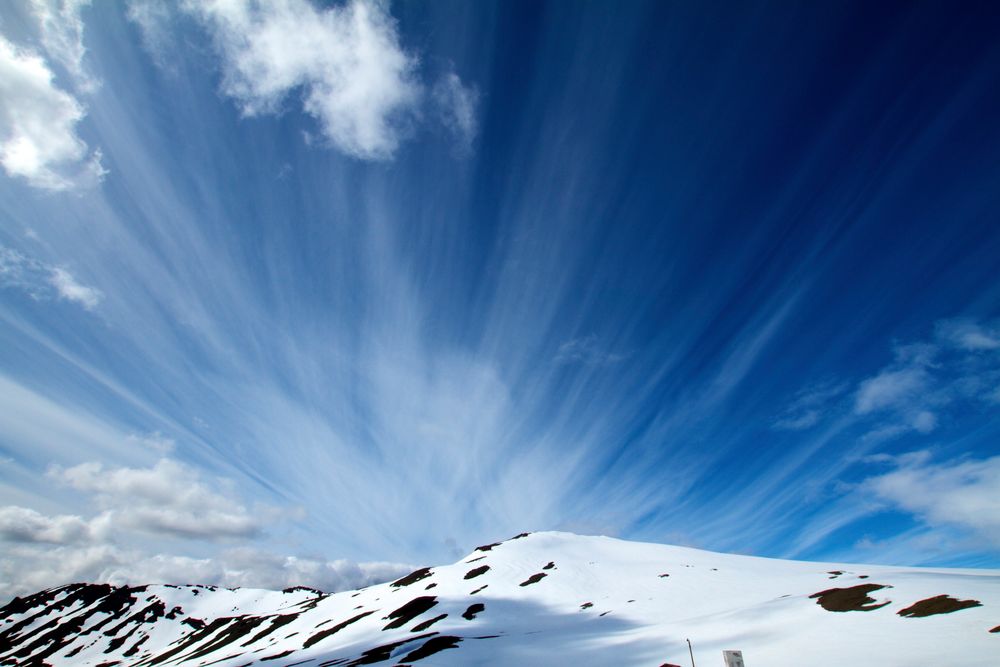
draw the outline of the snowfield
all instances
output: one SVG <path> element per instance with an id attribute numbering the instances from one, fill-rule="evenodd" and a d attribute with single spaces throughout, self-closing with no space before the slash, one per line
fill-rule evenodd
<path id="1" fill-rule="evenodd" d="M 723 667 L 723 649 L 741 650 L 747 667 L 902 666 L 997 667 L 1000 663 L 1000 571 L 913 568 L 800 562 L 721 554 L 686 548 L 550 532 L 525 535 L 480 548 L 454 565 L 422 569 L 394 582 L 331 595 L 305 589 L 274 591 L 162 585 L 127 587 L 76 583 L 14 600 L 0 611 L 0 665 L 199 665 L 236 666 L 431 665 L 690 665 L 686 638 L 691 640 L 698 667 Z"/>

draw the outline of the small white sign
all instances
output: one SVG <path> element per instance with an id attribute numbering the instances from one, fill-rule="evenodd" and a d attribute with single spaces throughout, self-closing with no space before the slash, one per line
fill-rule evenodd
<path id="1" fill-rule="evenodd" d="M 745 664 L 743 660 L 742 652 L 737 650 L 724 650 L 723 655 L 726 667 L 745 667 Z"/>

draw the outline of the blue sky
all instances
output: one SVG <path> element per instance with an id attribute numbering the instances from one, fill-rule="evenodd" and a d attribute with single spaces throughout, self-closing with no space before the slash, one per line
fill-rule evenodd
<path id="1" fill-rule="evenodd" d="M 104 2 L 33 0 L 5 4 L 0 20 L 0 447 L 0 587 L 7 595 L 77 579 L 346 587 L 386 578 L 408 564 L 450 562 L 478 544 L 525 530 L 559 529 L 778 557 L 965 566 L 1000 566 L 1000 166 L 999 14 L 987 5 L 935 3 L 758 3 L 314 2 Z"/>

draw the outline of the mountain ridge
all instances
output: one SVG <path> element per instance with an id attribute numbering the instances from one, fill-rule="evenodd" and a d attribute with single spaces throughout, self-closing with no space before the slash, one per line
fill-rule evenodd
<path id="1" fill-rule="evenodd" d="M 904 567 L 788 561 L 557 532 L 529 533 L 482 546 L 452 565 L 421 568 L 393 582 L 332 594 L 300 586 L 278 591 L 193 585 L 114 586 L 109 584 L 70 584 L 14 599 L 0 610 L 0 665 L 66 665 L 155 667 L 159 665 L 242 667 L 253 665 L 326 667 L 369 664 L 470 665 L 509 664 L 643 665 L 690 664 L 686 640 L 691 639 L 698 664 L 721 665 L 723 649 L 742 650 L 747 666 L 938 664 L 993 667 L 1000 652 L 1000 570 Z"/>

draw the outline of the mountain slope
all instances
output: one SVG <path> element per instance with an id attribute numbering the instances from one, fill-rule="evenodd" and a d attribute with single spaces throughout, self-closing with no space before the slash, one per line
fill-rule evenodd
<path id="1" fill-rule="evenodd" d="M 722 665 L 722 649 L 740 649 L 748 667 L 815 665 L 952 665 L 995 667 L 1000 660 L 1000 571 L 927 569 L 808 563 L 719 554 L 691 549 L 561 533 L 537 533 L 482 547 L 454 565 L 419 570 L 393 583 L 329 595 L 303 588 L 280 591 L 161 585 L 133 587 L 75 584 L 16 599 L 0 610 L 0 665 L 120 665 L 319 666 L 379 664 L 460 665 L 690 665 L 686 638 L 691 638 L 698 665 Z"/>

